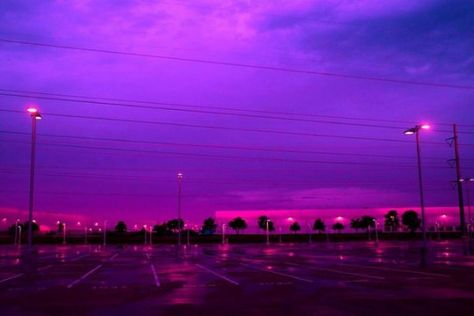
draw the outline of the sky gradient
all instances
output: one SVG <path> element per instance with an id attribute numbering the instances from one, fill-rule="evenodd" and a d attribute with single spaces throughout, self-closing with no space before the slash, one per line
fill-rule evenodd
<path id="1" fill-rule="evenodd" d="M 457 197 L 451 182 L 456 174 L 446 161 L 453 158 L 453 150 L 444 141 L 451 136 L 452 123 L 459 123 L 463 177 L 474 177 L 474 80 L 474 4 L 470 1 L 357 1 L 227 1 L 82 1 L 1 1 L 0 10 L 0 217 L 27 218 L 30 118 L 24 112 L 28 104 L 37 104 L 45 118 L 38 123 L 36 214 L 46 222 L 60 220 L 112 221 L 123 219 L 130 223 L 154 223 L 177 216 L 177 171 L 183 172 L 183 217 L 195 223 L 222 210 L 288 210 L 322 210 L 354 216 L 390 208 L 402 210 L 419 205 L 414 138 L 401 133 L 419 122 L 429 122 L 434 128 L 421 136 L 427 207 L 456 207 Z M 119 54 L 29 45 L 24 42 L 124 52 Z M 41 93 L 81 96 L 77 97 L 45 95 Z"/>

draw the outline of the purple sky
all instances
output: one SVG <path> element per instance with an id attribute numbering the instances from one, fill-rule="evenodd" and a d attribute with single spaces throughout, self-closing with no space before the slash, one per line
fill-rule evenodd
<path id="1" fill-rule="evenodd" d="M 402 135 L 403 130 L 423 121 L 433 124 L 432 131 L 422 134 L 427 206 L 456 206 L 456 194 L 450 183 L 456 175 L 445 161 L 453 157 L 452 148 L 442 143 L 450 134 L 452 123 L 460 123 L 463 176 L 474 177 L 474 107 L 474 54 L 474 6 L 471 1 L 357 1 L 233 1 L 82 1 L 1 1 L 0 6 L 0 38 L 56 45 L 75 46 L 192 59 L 441 84 L 437 86 L 364 80 L 290 72 L 42 47 L 0 41 L 0 94 L 12 94 L 6 89 L 167 103 L 147 105 L 173 110 L 137 108 L 42 99 L 31 93 L 16 93 L 30 97 L 0 95 L 0 110 L 24 110 L 29 103 L 37 104 L 45 116 L 38 126 L 38 138 L 36 211 L 44 220 L 81 218 L 88 221 L 125 219 L 128 223 L 161 221 L 175 216 L 177 196 L 176 172 L 183 172 L 183 215 L 195 223 L 219 210 L 268 210 L 333 209 L 336 215 L 340 210 L 394 208 L 401 210 L 418 205 L 418 197 L 414 138 Z M 26 215 L 27 206 L 30 119 L 26 114 L 2 111 L 0 117 L 0 216 L 12 218 Z M 79 115 L 155 122 L 155 124 L 65 117 L 56 114 Z M 382 141 L 301 135 L 316 134 L 389 139 L 396 141 Z M 130 140 L 143 143 L 57 137 L 53 135 Z M 156 121 L 213 127 L 207 128 L 157 124 Z M 286 131 L 291 134 L 245 131 L 241 129 Z M 191 109 L 215 113 L 180 111 L 175 109 Z M 278 114 L 266 112 L 292 112 L 300 115 Z M 221 115 L 214 112 L 234 113 L 239 115 Z M 144 105 L 132 101 L 122 103 Z"/>

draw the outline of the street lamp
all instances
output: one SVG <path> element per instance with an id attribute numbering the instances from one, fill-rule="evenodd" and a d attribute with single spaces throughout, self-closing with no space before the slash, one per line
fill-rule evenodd
<path id="1" fill-rule="evenodd" d="M 181 245 L 181 221 L 182 223 L 181 216 L 181 200 L 182 184 L 183 174 L 180 172 L 179 171 L 177 175 L 178 185 L 178 246 Z"/>
<path id="2" fill-rule="evenodd" d="M 29 207 L 28 228 L 28 247 L 31 248 L 32 246 L 32 226 L 34 202 L 34 184 L 35 162 L 36 140 L 36 121 L 42 119 L 42 117 L 38 109 L 32 106 L 33 107 L 28 107 L 26 111 L 29 113 L 32 119 L 32 134 L 31 149 L 30 172 L 30 176 L 29 199 Z"/>
<path id="3" fill-rule="evenodd" d="M 427 241 L 426 236 L 425 213 L 425 208 L 423 187 L 423 183 L 421 161 L 420 138 L 419 134 L 421 130 L 429 130 L 431 127 L 427 124 L 419 124 L 414 127 L 404 131 L 404 135 L 416 135 L 417 160 L 419 187 L 421 214 L 423 242 L 421 252 L 422 257 L 421 264 L 423 266 L 425 266 L 426 262 L 425 263 L 427 247 L 426 243 Z"/>

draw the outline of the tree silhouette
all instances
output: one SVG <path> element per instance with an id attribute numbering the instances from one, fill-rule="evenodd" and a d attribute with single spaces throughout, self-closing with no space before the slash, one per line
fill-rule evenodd
<path id="1" fill-rule="evenodd" d="M 352 228 L 356 230 L 356 233 L 360 228 L 361 230 L 362 226 L 361 219 L 359 218 L 353 218 L 355 219 L 351 219 L 351 223 L 350 224 L 351 228 Z"/>
<path id="2" fill-rule="evenodd" d="M 325 231 L 325 226 L 324 222 L 320 219 L 316 219 L 313 225 L 313 230 L 315 230 L 319 232 L 320 233 Z"/>
<path id="3" fill-rule="evenodd" d="M 414 233 L 421 225 L 421 221 L 418 215 L 418 213 L 412 210 L 408 210 L 402 214 L 402 221 L 403 225 L 407 226 L 411 233 Z"/>
<path id="4" fill-rule="evenodd" d="M 59 222 L 58 224 L 57 222 L 57 232 L 59 233 L 63 233 L 64 231 L 65 225 L 67 225 L 63 222 Z"/>
<path id="5" fill-rule="evenodd" d="M 396 230 L 399 226 L 400 225 L 399 222 L 398 214 L 396 210 L 391 210 L 384 216 L 385 218 L 385 227 L 387 227 L 391 229 L 391 231 L 392 231 Z"/>
<path id="6" fill-rule="evenodd" d="M 201 230 L 202 234 L 206 235 L 210 235 L 214 234 L 217 228 L 217 224 L 215 222 L 214 218 L 209 217 L 204 220 Z"/>
<path id="7" fill-rule="evenodd" d="M 115 229 L 115 231 L 119 233 L 125 233 L 127 231 L 127 227 L 124 221 L 120 221 L 116 224 Z"/>
<path id="8" fill-rule="evenodd" d="M 361 228 L 368 230 L 370 226 L 371 227 L 375 227 L 375 218 L 374 218 L 370 216 L 365 215 L 363 216 L 362 216 L 360 220 L 361 226 Z"/>
<path id="9" fill-rule="evenodd" d="M 184 225 L 184 221 L 181 219 L 172 219 L 167 222 L 166 225 L 169 231 L 171 231 L 175 233 L 180 232 L 178 231 L 183 230 Z"/>
<path id="10" fill-rule="evenodd" d="M 239 234 L 241 230 L 246 229 L 247 227 L 246 221 L 240 217 L 237 217 L 235 218 L 229 222 L 229 227 L 234 230 L 237 234 Z"/>
<path id="11" fill-rule="evenodd" d="M 365 215 L 359 218 L 355 218 L 351 220 L 351 228 L 355 229 L 356 231 L 359 229 L 364 229 L 368 230 L 369 228 L 370 227 L 374 227 L 375 225 L 375 220 L 374 218 L 370 216 Z"/>
<path id="12" fill-rule="evenodd" d="M 260 216 L 258 219 L 257 223 L 259 228 L 265 231 L 267 230 L 267 220 L 268 222 L 268 229 L 269 231 L 273 231 L 275 230 L 274 223 L 271 221 L 268 220 L 270 219 L 266 216 Z"/>
<path id="13" fill-rule="evenodd" d="M 32 224 L 32 232 L 39 232 L 40 230 L 39 224 L 35 221 L 33 219 Z M 23 230 L 26 231 L 28 230 L 29 222 L 30 221 L 27 221 L 21 225 Z"/>
<path id="14" fill-rule="evenodd" d="M 341 223 L 336 223 L 331 227 L 339 233 L 342 233 L 340 232 L 344 229 L 344 225 Z"/>
<path id="15" fill-rule="evenodd" d="M 289 228 L 291 230 L 289 231 L 293 231 L 296 235 L 297 232 L 301 230 L 301 227 L 299 223 L 295 222 L 291 224 Z"/>
<path id="16" fill-rule="evenodd" d="M 162 223 L 164 224 L 158 224 L 154 225 L 153 230 L 156 234 L 158 236 L 163 236 L 168 235 L 171 233 L 167 225 L 167 223 Z"/>

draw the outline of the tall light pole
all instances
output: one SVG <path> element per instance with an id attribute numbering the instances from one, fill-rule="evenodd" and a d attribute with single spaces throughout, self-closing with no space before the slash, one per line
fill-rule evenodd
<path id="1" fill-rule="evenodd" d="M 471 204 L 470 187 L 469 187 L 473 182 L 474 184 L 474 178 L 465 178 L 458 181 L 461 182 L 457 185 L 463 185 L 466 190 L 467 207 L 468 211 L 467 225 L 467 233 L 469 238 L 471 237 L 472 223 Z"/>
<path id="2" fill-rule="evenodd" d="M 269 225 L 270 221 L 268 218 L 266 221 L 266 244 L 268 245 L 270 244 L 269 235 Z"/>
<path id="3" fill-rule="evenodd" d="M 32 119 L 32 132 L 31 149 L 30 172 L 30 176 L 29 199 L 29 206 L 28 229 L 28 248 L 32 248 L 32 231 L 33 219 L 34 197 L 34 185 L 35 165 L 36 143 L 36 121 L 41 119 L 42 117 L 38 109 L 34 107 L 30 107 L 26 110 L 30 115 Z"/>
<path id="4" fill-rule="evenodd" d="M 426 124 L 421 124 L 423 125 L 418 125 L 403 132 L 406 135 L 416 135 L 417 160 L 418 173 L 419 187 L 420 203 L 421 211 L 421 221 L 422 229 L 423 243 L 421 251 L 421 266 L 426 266 L 426 257 L 427 245 L 426 230 L 425 211 L 425 207 L 423 186 L 423 182 L 421 161 L 420 138 L 419 134 L 421 130 L 426 130 L 430 129 L 430 125 Z"/>
<path id="5" fill-rule="evenodd" d="M 178 246 L 181 245 L 181 225 L 182 221 L 181 216 L 181 202 L 182 184 L 183 174 L 180 172 L 179 171 L 177 175 L 178 185 Z"/>

